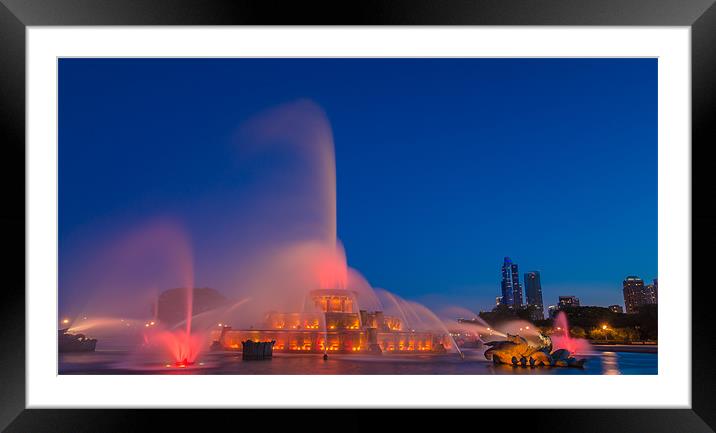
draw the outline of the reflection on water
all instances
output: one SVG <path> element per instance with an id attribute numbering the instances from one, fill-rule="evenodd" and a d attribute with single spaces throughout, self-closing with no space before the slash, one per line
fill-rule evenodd
<path id="1" fill-rule="evenodd" d="M 453 354 L 445 355 L 390 355 L 374 356 L 332 355 L 325 361 L 318 355 L 275 354 L 273 359 L 264 361 L 242 361 L 240 353 L 231 352 L 209 353 L 202 355 L 198 363 L 188 368 L 167 367 L 167 361 L 155 355 L 116 351 L 99 351 L 92 353 L 68 353 L 60 355 L 59 374 L 281 374 L 375 374 L 388 375 L 411 374 L 449 374 L 453 375 L 498 374 L 551 374 L 570 375 L 657 374 L 657 354 L 651 353 L 603 352 L 589 355 L 584 369 L 572 368 L 524 368 L 507 365 L 494 365 L 483 358 L 481 350 L 465 349 L 465 361 Z"/>
<path id="2" fill-rule="evenodd" d="M 618 375 L 622 373 L 619 371 L 618 362 L 618 358 L 616 352 L 602 352 L 602 357 L 601 357 L 603 369 L 603 375 Z"/>

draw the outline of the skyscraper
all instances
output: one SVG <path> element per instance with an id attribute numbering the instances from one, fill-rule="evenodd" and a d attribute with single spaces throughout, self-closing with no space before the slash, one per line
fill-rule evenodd
<path id="1" fill-rule="evenodd" d="M 502 281 L 501 285 L 502 293 L 502 304 L 512 307 L 517 308 L 521 307 L 523 302 L 522 287 L 519 278 L 518 264 L 512 262 L 509 257 L 505 257 L 502 267 Z"/>
<path id="2" fill-rule="evenodd" d="M 644 289 L 644 304 L 658 304 L 658 280 L 654 279 L 652 284 L 647 285 Z"/>
<path id="3" fill-rule="evenodd" d="M 644 304 L 644 283 L 642 279 L 636 276 L 627 276 L 623 282 L 623 291 L 626 313 L 637 313 L 639 309 L 639 306 Z"/>
<path id="4" fill-rule="evenodd" d="M 532 320 L 540 320 L 544 319 L 542 291 L 539 271 L 530 271 L 524 274 L 525 292 L 528 305 L 534 306 L 536 309 L 536 313 Z"/>

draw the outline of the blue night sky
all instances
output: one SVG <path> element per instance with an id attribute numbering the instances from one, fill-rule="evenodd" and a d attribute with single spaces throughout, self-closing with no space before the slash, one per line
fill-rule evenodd
<path id="1" fill-rule="evenodd" d="M 232 171 L 227 161 L 237 127 L 256 112 L 300 98 L 312 99 L 325 110 L 333 130 L 336 156 L 338 231 L 351 266 L 359 270 L 372 284 L 431 306 L 450 304 L 477 310 L 491 308 L 500 292 L 500 268 L 504 256 L 510 256 L 524 271 L 541 270 L 545 306 L 555 304 L 558 295 L 577 295 L 584 305 L 623 304 L 621 282 L 626 275 L 639 275 L 647 281 L 657 277 L 657 59 L 60 59 L 59 71 L 60 292 L 62 297 L 63 262 L 71 261 L 85 233 L 160 214 L 183 220 L 194 239 L 195 257 L 222 255 L 204 241 L 221 222 L 216 212 L 201 212 L 201 202 L 230 203 L 246 178 Z M 206 259 L 197 275 L 197 285 L 223 289 Z"/>

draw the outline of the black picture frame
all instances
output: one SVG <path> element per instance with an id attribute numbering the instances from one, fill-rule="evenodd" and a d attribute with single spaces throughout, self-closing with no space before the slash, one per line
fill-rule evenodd
<path id="1" fill-rule="evenodd" d="M 668 432 L 706 432 L 716 425 L 716 400 L 712 394 L 716 373 L 711 326 L 712 290 L 707 280 L 710 258 L 708 247 L 716 241 L 716 205 L 711 197 L 713 183 L 709 171 L 710 159 L 705 157 L 709 145 L 716 142 L 716 135 L 710 127 L 716 102 L 716 7 L 711 0 L 405 0 L 321 4 L 313 2 L 158 0 L 142 2 L 127 0 L 0 0 L 0 141 L 4 164 L 1 171 L 3 191 L 0 215 L 4 242 L 4 288 L 0 296 L 0 427 L 10 432 L 170 430 L 170 425 L 188 426 L 199 417 L 207 426 L 238 425 L 243 415 L 231 410 L 31 410 L 25 409 L 25 128 L 25 31 L 27 26 L 170 25 L 531 25 L 590 26 L 687 26 L 691 28 L 692 80 L 692 270 L 702 269 L 692 277 L 692 322 L 692 409 L 642 410 L 583 409 L 577 410 L 498 410 L 429 415 L 444 420 L 448 417 L 468 425 L 483 425 L 486 419 L 508 420 L 498 427 L 500 431 L 534 430 L 536 425 L 552 431 L 616 432 L 629 431 Z M 336 418 L 341 428 L 358 429 L 365 414 L 351 415 L 342 410 L 319 414 L 305 414 L 311 417 Z M 253 412 L 257 417 L 270 417 L 272 429 L 289 428 L 301 414 L 290 413 L 278 415 Z M 405 428 L 405 422 L 420 422 L 416 414 L 382 417 L 381 428 Z M 357 419 L 346 425 L 345 418 Z"/>

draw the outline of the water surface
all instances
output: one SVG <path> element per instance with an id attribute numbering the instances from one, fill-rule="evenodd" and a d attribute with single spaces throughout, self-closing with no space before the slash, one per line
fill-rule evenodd
<path id="1" fill-rule="evenodd" d="M 59 354 L 59 374 L 301 374 L 364 374 L 368 375 L 431 374 L 465 375 L 488 374 L 573 374 L 581 375 L 616 374 L 634 375 L 657 374 L 657 354 L 614 351 L 596 351 L 584 356 L 587 360 L 583 369 L 559 367 L 547 367 L 525 368 L 506 365 L 494 365 L 482 356 L 483 350 L 465 349 L 465 360 L 461 359 L 457 354 L 439 355 L 390 355 L 372 356 L 350 355 L 331 355 L 324 361 L 321 355 L 275 354 L 272 360 L 256 361 L 242 361 L 240 353 L 230 352 L 208 353 L 202 354 L 195 365 L 185 368 L 174 367 L 169 360 L 155 354 L 139 354 L 135 352 L 102 350 L 89 353 L 71 353 Z"/>

